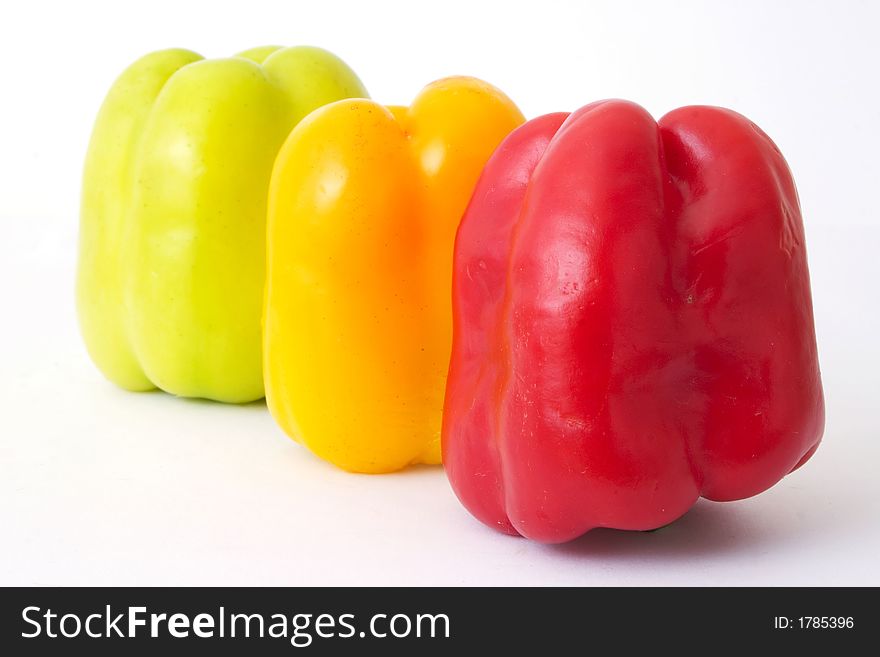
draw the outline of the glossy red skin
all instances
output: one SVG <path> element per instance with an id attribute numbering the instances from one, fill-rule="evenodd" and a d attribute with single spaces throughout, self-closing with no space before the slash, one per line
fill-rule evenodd
<path id="1" fill-rule="evenodd" d="M 571 113 L 542 116 L 513 131 L 488 162 L 457 233 L 453 285 L 454 339 L 443 424 L 443 460 L 454 491 L 469 510 L 487 525 L 544 542 L 564 542 L 598 526 L 643 531 L 663 526 L 684 514 L 699 497 L 729 501 L 761 493 L 808 459 L 822 438 L 824 412 L 802 222 L 796 190 L 788 166 L 772 141 L 744 116 L 721 108 L 697 106 L 677 109 L 656 122 L 642 107 L 623 101 L 602 101 Z"/>

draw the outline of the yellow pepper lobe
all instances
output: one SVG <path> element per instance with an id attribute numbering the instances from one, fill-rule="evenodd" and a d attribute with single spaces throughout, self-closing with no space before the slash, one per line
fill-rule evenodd
<path id="1" fill-rule="evenodd" d="M 335 57 L 317 48 L 255 48 L 230 59 L 205 60 L 186 50 L 168 50 L 147 55 L 124 72 L 110 90 L 95 124 L 84 171 L 77 291 L 78 314 L 86 346 L 95 363 L 110 380 L 127 389 L 142 390 L 158 387 L 174 394 L 230 402 L 246 402 L 263 397 L 260 320 L 265 273 L 265 226 L 267 189 L 274 159 L 303 107 L 343 98 L 342 89 L 365 95 L 359 79 Z M 309 74 L 298 80 L 288 70 Z"/>
<path id="2" fill-rule="evenodd" d="M 307 116 L 290 135 L 276 161 L 269 192 L 268 267 L 264 319 L 264 366 L 268 406 L 284 430 L 321 457 L 350 471 L 377 473 L 397 470 L 413 463 L 440 463 L 439 437 L 447 363 L 451 346 L 451 260 L 455 231 L 480 172 L 496 145 L 524 119 L 514 104 L 496 88 L 472 78 L 449 78 L 429 85 L 409 108 L 387 107 L 365 100 L 346 100 L 327 105 Z"/>

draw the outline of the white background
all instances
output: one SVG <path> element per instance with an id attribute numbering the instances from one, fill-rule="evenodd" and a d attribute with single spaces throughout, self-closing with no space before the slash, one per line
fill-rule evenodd
<path id="1" fill-rule="evenodd" d="M 0 466 L 0 584 L 469 584 L 602 585 L 880 584 L 880 433 L 878 427 L 880 224 L 877 214 L 880 180 L 878 3 L 862 2 L 468 2 L 199 2 L 101 2 L 5 2 L 0 10 Z M 449 74 L 476 74 L 503 88 L 530 117 L 612 96 L 636 99 L 657 116 L 689 102 L 727 105 L 751 117 L 777 141 L 794 171 L 803 203 L 828 412 L 825 442 L 809 464 L 760 497 L 727 505 L 702 502 L 673 526 L 653 534 L 598 530 L 566 546 L 543 546 L 497 534 L 476 522 L 459 505 L 438 467 L 374 477 L 345 474 L 317 460 L 281 434 L 262 404 L 238 407 L 121 391 L 104 381 L 85 355 L 75 323 L 73 289 L 81 166 L 94 115 L 114 77 L 141 53 L 179 45 L 212 57 L 270 43 L 322 45 L 348 60 L 380 102 L 405 103 L 428 81 Z"/>

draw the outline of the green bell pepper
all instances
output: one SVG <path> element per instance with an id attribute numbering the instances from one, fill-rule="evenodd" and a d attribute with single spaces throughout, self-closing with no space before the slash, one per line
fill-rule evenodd
<path id="1" fill-rule="evenodd" d="M 101 108 L 91 138 L 84 171 L 77 290 L 77 304 L 82 333 L 91 358 L 108 379 L 128 390 L 159 388 L 177 395 L 240 403 L 263 397 L 261 362 L 261 310 L 265 270 L 265 230 L 268 183 L 276 153 L 295 124 L 316 107 L 341 99 L 368 95 L 354 72 L 334 55 L 315 47 L 262 47 L 225 59 L 207 60 L 190 51 L 177 49 L 154 52 L 133 63 L 115 82 Z"/>

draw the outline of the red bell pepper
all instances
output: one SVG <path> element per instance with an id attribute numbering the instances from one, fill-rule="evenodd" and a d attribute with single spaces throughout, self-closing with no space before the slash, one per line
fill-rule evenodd
<path id="1" fill-rule="evenodd" d="M 458 231 L 454 263 L 454 342 L 447 387 L 443 432 L 443 458 L 452 486 L 466 507 L 487 525 L 545 542 L 565 542 L 597 526 L 643 531 L 664 526 L 685 513 L 700 496 L 715 500 L 738 500 L 765 490 L 810 458 L 822 437 L 824 412 L 802 221 L 796 189 L 784 157 L 767 135 L 745 117 L 726 109 L 698 106 L 676 109 L 657 122 L 639 105 L 616 100 L 593 103 L 573 113 L 542 116 L 518 128 L 503 142 L 485 168 Z"/>

